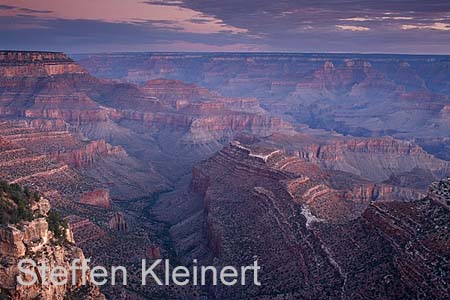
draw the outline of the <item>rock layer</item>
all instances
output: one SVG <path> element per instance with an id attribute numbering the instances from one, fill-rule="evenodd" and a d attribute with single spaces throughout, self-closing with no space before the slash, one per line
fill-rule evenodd
<path id="1" fill-rule="evenodd" d="M 388 201 L 382 199 L 393 189 L 388 186 L 375 186 L 355 176 L 343 173 L 328 178 L 329 173 L 308 162 L 284 155 L 279 151 L 248 146 L 238 143 L 234 143 L 194 169 L 191 190 L 203 199 L 204 210 L 197 218 L 203 219 L 205 237 L 216 265 L 225 265 L 233 262 L 246 263 L 257 258 L 264 271 L 261 287 L 214 289 L 214 296 L 220 299 L 234 299 L 238 296 L 247 299 L 294 299 L 301 297 L 320 299 L 328 297 L 335 299 L 390 299 L 428 297 L 435 299 L 446 299 L 450 294 L 444 275 L 449 266 L 446 258 L 449 254 L 450 235 L 446 226 L 450 217 L 450 212 L 441 199 L 447 199 L 444 184 L 434 184 L 430 195 L 442 195 L 437 198 L 432 196 L 408 202 L 397 201 L 395 196 Z M 174 238 L 185 235 L 176 224 L 173 228 Z M 341 186 L 354 186 L 344 191 Z"/>
<path id="2" fill-rule="evenodd" d="M 435 138 L 434 144 L 438 144 L 440 148 L 429 148 L 441 158 L 448 158 L 450 153 L 445 140 L 449 127 L 448 109 L 450 93 L 449 56 L 441 56 L 333 54 L 269 53 L 199 53 L 194 55 L 178 53 L 122 53 L 106 55 L 81 55 L 76 57 L 80 63 L 95 75 L 105 77 L 140 83 L 156 78 L 165 77 L 194 83 L 228 96 L 255 97 L 259 99 L 266 110 L 281 114 L 297 125 L 305 123 L 314 128 L 321 128 L 355 136 L 379 136 L 390 135 L 401 139 L 424 138 Z M 425 147 L 426 143 L 420 145 Z"/>

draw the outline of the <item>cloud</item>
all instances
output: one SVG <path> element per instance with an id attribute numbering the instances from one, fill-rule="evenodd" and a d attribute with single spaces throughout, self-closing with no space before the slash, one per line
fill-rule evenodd
<path id="1" fill-rule="evenodd" d="M 16 8 L 15 6 L 5 5 L 0 5 L 0 10 L 11 10 Z"/>
<path id="2" fill-rule="evenodd" d="M 201 33 L 208 34 L 226 31 L 232 34 L 239 34 L 247 32 L 247 29 L 229 25 L 220 19 L 194 10 L 189 8 L 176 6 L 183 2 L 177 1 L 157 2 L 134 0 L 125 1 L 121 0 L 79 0 L 75 1 L 71 0 L 40 0 L 38 1 L 26 0 L 22 1 L 20 10 L 25 13 L 48 13 L 47 18 L 74 20 L 98 20 L 107 22 L 126 23 L 135 22 L 140 19 L 144 23 L 148 21 L 161 21 L 168 20 L 172 22 L 165 25 L 169 29 L 181 30 L 191 33 Z M 1 0 L 3 6 L 9 9 L 17 1 L 7 0 Z M 197 20 L 202 19 L 202 22 L 193 22 L 190 20 Z"/>
<path id="3" fill-rule="evenodd" d="M 230 45 L 247 45 L 257 47 L 255 43 L 238 35 L 225 33 L 200 34 L 196 33 L 188 33 L 182 30 L 169 30 L 156 22 L 120 23 L 91 20 L 45 19 L 23 15 L 12 17 L 0 17 L 0 38 L 3 48 L 9 49 L 63 51 L 72 53 L 87 52 L 138 51 L 145 51 L 162 49 L 176 51 L 192 49 L 192 46 L 185 49 L 178 47 L 185 45 L 197 45 L 200 49 L 207 48 L 201 45 L 208 45 L 212 48 L 230 48 Z"/>
<path id="4" fill-rule="evenodd" d="M 376 16 L 372 17 L 355 17 L 339 19 L 342 21 L 365 22 L 370 21 L 375 21 L 394 20 L 412 20 L 415 18 L 408 16 Z"/>
<path id="5" fill-rule="evenodd" d="M 257 51 L 338 52 L 405 52 L 450 53 L 450 32 L 447 25 L 450 21 L 450 2 L 434 0 L 381 0 L 377 1 L 361 0 L 311 0 L 263 0 L 253 1 L 231 0 L 95 0 L 38 0 L 0 0 L 0 38 L 3 47 L 20 47 L 32 49 L 42 47 L 73 52 L 99 51 L 154 50 L 173 47 L 175 51 L 193 51 L 197 46 L 199 51 L 206 49 L 245 49 Z M 423 30 L 428 30 L 424 36 Z"/>
<path id="6" fill-rule="evenodd" d="M 370 29 L 371 28 L 361 26 L 343 25 L 335 25 L 338 29 L 350 31 L 369 31 Z"/>
<path id="7" fill-rule="evenodd" d="M 53 12 L 49 10 L 42 10 L 32 9 L 14 6 L 12 5 L 8 5 L 0 4 L 0 14 L 1 16 L 1 11 L 5 11 L 2 13 L 6 13 L 4 12 L 11 14 L 11 12 L 16 14 L 21 13 L 30 13 L 45 14 Z"/>
<path id="8" fill-rule="evenodd" d="M 441 23 L 437 22 L 429 25 L 422 24 L 414 25 L 403 25 L 400 27 L 404 30 L 411 30 L 415 29 L 422 30 L 433 30 L 446 31 L 450 31 L 450 24 L 445 23 Z"/>
<path id="9" fill-rule="evenodd" d="M 374 18 L 360 17 L 354 17 L 350 18 L 344 18 L 339 20 L 344 21 L 349 21 L 360 22 L 371 21 L 375 20 Z"/>

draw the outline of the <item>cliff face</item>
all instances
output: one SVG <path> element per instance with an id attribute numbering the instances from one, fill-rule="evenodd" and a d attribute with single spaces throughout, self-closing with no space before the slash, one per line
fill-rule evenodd
<path id="1" fill-rule="evenodd" d="M 411 299 L 423 296 L 434 299 L 446 299 L 450 292 L 444 278 L 445 271 L 449 266 L 444 257 L 448 256 L 449 233 L 445 225 L 450 216 L 448 209 L 427 198 L 412 203 L 384 202 L 372 204 L 365 210 L 361 218 L 353 222 L 339 226 L 330 226 L 326 224 L 318 224 L 313 230 L 315 234 L 319 238 L 339 267 L 344 282 L 342 288 L 344 295 L 350 294 L 357 299 L 363 299 L 367 297 L 379 299 Z"/>
<path id="2" fill-rule="evenodd" d="M 76 202 L 83 193 L 92 189 L 92 181 L 82 177 L 77 172 L 70 168 L 67 164 L 52 160 L 46 156 L 29 150 L 3 138 L 0 138 L 0 145 L 1 161 L 0 166 L 3 179 L 9 182 L 32 186 L 43 193 L 53 194 L 52 201 L 55 206 L 66 205 L 69 207 L 73 205 L 74 199 Z"/>
<path id="3" fill-rule="evenodd" d="M 233 138 L 237 132 L 246 132 L 251 133 L 257 136 L 267 136 L 274 132 L 283 132 L 288 133 L 293 131 L 292 125 L 278 118 L 271 118 L 263 115 L 245 114 L 233 114 L 231 115 L 225 115 L 207 116 L 201 117 L 192 122 L 188 134 L 184 137 L 185 140 L 195 144 L 207 143 L 213 141 L 218 141 L 229 140 Z"/>
<path id="4" fill-rule="evenodd" d="M 22 52 L 0 51 L 0 76 L 9 77 L 42 77 L 59 75 L 64 74 L 84 74 L 88 73 L 84 69 L 63 53 L 49 52 Z"/>
<path id="5" fill-rule="evenodd" d="M 80 202 L 80 203 L 87 204 L 100 207 L 102 208 L 109 209 L 112 207 L 112 202 L 109 193 L 109 191 L 104 189 L 99 189 L 94 191 L 86 193 L 81 197 Z"/>
<path id="6" fill-rule="evenodd" d="M 66 285 L 46 285 L 39 281 L 35 284 L 30 286 L 22 286 L 17 283 L 16 278 L 19 274 L 18 264 L 21 259 L 31 259 L 38 265 L 46 264 L 49 268 L 45 276 L 49 278 L 51 269 L 57 266 L 65 268 L 68 274 L 71 274 L 70 267 L 71 261 L 75 259 L 85 260 L 83 251 L 75 246 L 70 229 L 58 228 L 63 232 L 61 237 L 56 236 L 55 227 L 51 230 L 47 221 L 50 209 L 49 201 L 41 197 L 36 203 L 34 199 L 27 204 L 33 217 L 25 221 L 21 221 L 17 224 L 5 224 L 0 229 L 0 254 L 2 261 L 0 268 L 0 292 L 2 296 L 14 300 L 36 299 L 38 297 L 48 299 L 67 299 L 75 296 L 79 299 L 94 299 L 98 300 L 105 299 L 96 286 L 92 285 L 88 280 L 86 285 L 82 285 L 82 276 L 80 272 L 76 275 L 74 286 L 70 282 Z M 15 203 L 2 191 L 2 209 L 5 202 Z M 85 275 L 89 280 L 89 272 Z M 60 226 L 59 223 L 52 226 Z"/>
<path id="7" fill-rule="evenodd" d="M 133 197 L 141 197 L 149 194 L 156 190 L 164 189 L 167 185 L 166 181 L 148 164 L 139 162 L 136 158 L 132 157 L 120 146 L 115 147 L 102 140 L 89 140 L 78 133 L 71 131 L 69 124 L 60 120 L 47 120 L 35 119 L 31 121 L 23 120 L 19 121 L 13 120 L 4 121 L 0 126 L 0 136 L 22 150 L 16 153 L 17 159 L 11 161 L 2 167 L 7 174 L 13 174 L 17 165 L 28 162 L 28 170 L 24 169 L 22 177 L 31 179 L 35 182 L 42 178 L 46 171 L 62 169 L 55 176 L 62 173 L 69 174 L 74 172 L 79 174 L 73 174 L 73 178 L 81 176 L 87 177 L 80 182 L 91 182 L 89 186 L 84 187 L 82 193 L 94 190 L 96 186 L 109 189 L 113 198 L 126 199 Z M 72 185 L 78 185 L 71 179 L 67 179 L 68 176 L 64 175 L 57 180 L 65 187 L 63 188 L 56 186 L 57 190 L 65 190 Z M 74 196 L 71 192 L 69 198 L 74 197 L 73 201 L 81 198 L 78 191 Z M 117 177 L 121 176 L 121 181 L 116 183 Z M 18 176 L 12 176 L 16 181 Z"/>
<path id="8" fill-rule="evenodd" d="M 445 271 L 448 266 L 445 257 L 449 255 L 448 245 L 450 240 L 446 224 L 450 217 L 450 211 L 437 200 L 430 197 L 403 202 L 392 186 L 372 184 L 348 173 L 322 170 L 315 165 L 286 155 L 279 151 L 234 143 L 211 158 L 198 165 L 194 170 L 191 191 L 202 197 L 204 208 L 202 215 L 206 240 L 215 264 L 222 265 L 233 262 L 247 263 L 256 257 L 264 270 L 263 285 L 259 288 L 252 287 L 224 289 L 215 288 L 215 297 L 222 299 L 249 298 L 256 293 L 263 293 L 267 299 L 273 299 L 282 295 L 286 299 L 295 299 L 299 297 L 345 299 L 349 298 L 362 299 L 369 297 L 373 299 L 411 299 L 422 296 L 437 299 L 445 299 L 450 295 L 450 291 L 445 283 Z M 174 236 L 186 236 L 176 224 L 173 228 Z M 446 198 L 444 183 L 434 187 Z"/>
<path id="9" fill-rule="evenodd" d="M 54 154 L 54 158 L 57 160 L 61 160 L 66 162 L 70 165 L 76 168 L 86 168 L 93 165 L 100 157 L 104 157 L 112 155 L 127 155 L 125 151 L 120 147 L 114 147 L 107 143 L 103 140 L 97 140 L 88 143 L 79 149 L 73 149 L 72 151 L 62 152 L 64 153 L 59 152 Z"/>
<path id="10" fill-rule="evenodd" d="M 148 95 L 178 110 L 183 110 L 198 114 L 207 113 L 219 113 L 224 110 L 241 111 L 252 113 L 262 113 L 265 111 L 260 107 L 257 98 L 241 98 L 223 97 L 205 88 L 200 87 L 194 84 L 188 84 L 178 80 L 158 79 L 148 81 L 142 89 Z"/>
<path id="11" fill-rule="evenodd" d="M 298 155 L 308 161 L 315 162 L 327 169 L 338 170 L 356 174 L 364 177 L 370 180 L 380 182 L 386 180 L 393 175 L 398 175 L 415 170 L 425 170 L 430 172 L 437 178 L 450 173 L 450 163 L 439 159 L 428 153 L 419 146 L 413 143 L 389 138 L 377 138 L 355 139 L 343 139 L 331 140 L 324 144 L 309 144 L 299 150 Z"/>

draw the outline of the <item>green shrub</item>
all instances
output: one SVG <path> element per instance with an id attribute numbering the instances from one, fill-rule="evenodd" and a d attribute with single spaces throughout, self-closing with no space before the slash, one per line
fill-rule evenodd
<path id="1" fill-rule="evenodd" d="M 30 208 L 31 203 L 33 199 L 31 197 L 31 193 L 28 188 L 22 189 L 21 185 L 15 184 L 9 184 L 5 181 L 0 181 L 0 225 L 14 224 L 18 223 L 22 221 L 30 221 L 34 218 L 33 213 Z"/>
<path id="2" fill-rule="evenodd" d="M 49 229 L 59 241 L 65 239 L 65 229 L 69 228 L 68 227 L 68 224 L 66 220 L 64 220 L 62 216 L 56 211 L 52 209 L 49 213 L 47 217 L 47 221 L 48 223 Z"/>

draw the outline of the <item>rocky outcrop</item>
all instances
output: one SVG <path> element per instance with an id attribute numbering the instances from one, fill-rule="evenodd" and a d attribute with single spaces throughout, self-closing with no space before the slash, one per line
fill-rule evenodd
<path id="1" fill-rule="evenodd" d="M 80 199 L 80 203 L 85 204 L 87 204 L 99 207 L 106 209 L 110 209 L 112 205 L 112 202 L 109 193 L 109 191 L 104 189 L 99 189 L 94 191 L 85 193 Z"/>
<path id="2" fill-rule="evenodd" d="M 208 90 L 195 85 L 196 84 L 188 84 L 178 80 L 156 79 L 147 82 L 143 89 L 146 93 L 168 105 L 178 110 L 195 103 L 199 103 L 215 96 Z"/>
<path id="3" fill-rule="evenodd" d="M 24 52 L 4 51 L 0 51 L 0 76 L 9 77 L 33 77 L 52 76 L 66 74 L 83 74 L 87 73 L 82 67 L 64 54 L 59 52 Z"/>
<path id="4" fill-rule="evenodd" d="M 242 98 L 222 97 L 216 93 L 214 93 L 205 88 L 200 87 L 194 84 L 188 84 L 178 80 L 158 79 L 147 81 L 143 89 L 146 94 L 179 111 L 183 110 L 190 113 L 203 114 L 219 113 L 225 110 L 249 112 L 250 113 L 264 113 L 264 110 L 260 107 L 259 102 L 256 98 Z"/>
<path id="5" fill-rule="evenodd" d="M 430 187 L 428 193 L 428 198 L 429 198 L 434 201 L 438 202 L 449 207 L 450 207 L 450 178 L 448 178 L 438 182 L 434 182 Z"/>
<path id="6" fill-rule="evenodd" d="M 27 221 L 22 221 L 18 224 L 11 224 L 0 228 L 0 254 L 2 261 L 0 268 L 0 294 L 8 299 L 15 300 L 23 300 L 40 298 L 51 299 L 69 299 L 76 295 L 78 299 L 102 300 L 106 298 L 89 280 L 90 273 L 85 274 L 87 281 L 83 285 L 81 272 L 77 273 L 74 279 L 75 285 L 72 285 L 72 276 L 66 285 L 47 285 L 39 281 L 35 284 L 30 286 L 22 286 L 17 283 L 16 278 L 19 274 L 18 264 L 21 259 L 31 259 L 38 265 L 46 264 L 48 268 L 45 275 L 49 279 L 51 269 L 58 266 L 66 269 L 67 274 L 73 274 L 70 270 L 71 261 L 78 258 L 82 263 L 85 259 L 82 249 L 75 247 L 71 231 L 67 229 L 63 229 L 63 236 L 59 237 L 49 229 L 49 225 L 46 219 L 50 209 L 49 202 L 42 197 L 38 202 L 33 202 L 29 204 L 34 215 L 34 219 Z M 57 223 L 52 226 L 62 226 Z"/>
<path id="7" fill-rule="evenodd" d="M 112 197 L 122 199 L 143 197 L 157 190 L 166 188 L 166 181 L 149 164 L 140 162 L 133 158 L 121 146 L 113 146 L 102 140 L 89 140 L 78 133 L 70 130 L 70 125 L 63 121 L 34 119 L 30 121 L 26 120 L 12 120 L 4 121 L 0 126 L 0 136 L 22 150 L 18 152 L 13 152 L 14 156 L 7 156 L 14 159 L 8 159 L 3 166 L 5 172 L 12 174 L 16 167 L 25 162 L 29 164 L 27 169 L 23 167 L 21 179 L 14 176 L 14 180 L 23 180 L 32 177 L 39 178 L 50 175 L 52 171 L 56 175 L 66 171 L 61 180 L 65 191 L 70 184 L 80 185 L 64 178 L 70 173 L 75 172 L 82 176 L 87 178 L 81 181 L 95 181 L 97 188 L 106 188 L 110 190 Z M 94 191 L 96 187 L 88 187 L 71 196 L 77 202 L 84 193 Z M 55 186 L 58 191 L 62 186 Z M 120 176 L 121 180 L 117 181 Z"/>
<path id="8" fill-rule="evenodd" d="M 69 201 L 69 199 L 78 199 L 83 193 L 93 189 L 92 182 L 82 177 L 75 171 L 65 164 L 52 160 L 47 156 L 32 152 L 26 148 L 0 138 L 0 168 L 3 178 L 9 182 L 32 186 L 43 193 L 49 193 L 54 206 L 61 206 L 71 207 L 74 201 Z"/>
<path id="9" fill-rule="evenodd" d="M 263 115 L 245 114 L 233 114 L 229 115 L 207 116 L 195 119 L 190 126 L 188 134 L 183 138 L 187 142 L 196 143 L 200 144 L 219 140 L 219 141 L 232 139 L 237 132 L 248 132 L 258 136 L 266 136 L 271 134 L 274 132 L 281 132 L 288 133 L 293 131 L 292 125 L 278 118 L 271 118 Z"/>
<path id="10" fill-rule="evenodd" d="M 344 281 L 342 285 L 342 294 L 357 298 L 394 299 L 404 298 L 412 299 L 424 296 L 434 299 L 446 299 L 450 292 L 443 278 L 443 272 L 449 265 L 445 258 L 448 254 L 449 233 L 444 224 L 450 215 L 445 208 L 426 199 L 410 203 L 390 202 L 381 202 L 370 205 L 364 212 L 361 218 L 350 223 L 337 226 L 332 226 L 322 223 L 317 223 L 313 231 L 336 264 Z"/>
<path id="11" fill-rule="evenodd" d="M 267 300 L 279 294 L 302 296 L 306 294 L 310 296 L 317 295 L 315 290 L 302 291 L 305 286 L 315 286 L 315 282 L 322 281 L 321 289 L 330 295 L 338 296 L 338 292 L 333 288 L 339 286 L 339 279 L 334 276 L 333 268 L 322 253 L 320 245 L 314 242 L 307 234 L 300 204 L 296 204 L 284 186 L 284 182 L 295 177 L 291 174 L 269 166 L 282 158 L 262 149 L 251 149 L 242 144 L 234 143 L 214 156 L 197 166 L 191 186 L 194 190 L 204 194 L 203 198 L 205 209 L 204 214 L 205 234 L 208 240 L 208 245 L 217 265 L 232 263 L 250 264 L 256 257 L 266 272 L 261 287 L 257 288 L 251 285 L 241 288 L 237 286 L 227 289 L 217 288 L 214 296 L 221 299 L 244 298 L 251 298 L 253 293 L 260 292 L 267 296 Z M 314 273 L 314 278 L 308 275 Z"/>
<path id="12" fill-rule="evenodd" d="M 76 168 L 87 168 L 92 166 L 95 162 L 103 157 L 114 155 L 127 155 L 122 147 L 114 147 L 107 143 L 103 140 L 95 140 L 97 141 L 92 141 L 78 149 L 73 149 L 72 151 L 62 152 L 58 152 L 51 155 L 54 159 L 63 161 Z"/>
<path id="13" fill-rule="evenodd" d="M 124 232 L 128 230 L 128 226 L 124 216 L 122 213 L 115 213 L 113 217 L 110 219 L 109 224 L 109 228 L 120 232 Z"/>

